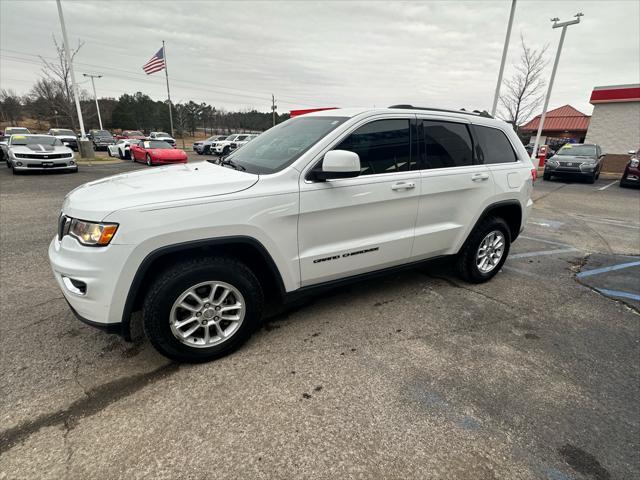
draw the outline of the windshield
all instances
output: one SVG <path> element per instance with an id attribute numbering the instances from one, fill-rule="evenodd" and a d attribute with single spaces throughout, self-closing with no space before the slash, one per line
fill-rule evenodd
<path id="1" fill-rule="evenodd" d="M 156 135 L 158 137 L 169 137 L 169 134 L 165 132 L 157 132 Z"/>
<path id="2" fill-rule="evenodd" d="M 291 164 L 322 138 L 345 121 L 347 117 L 330 117 L 326 116 L 310 117 L 301 116 L 286 121 L 268 130 L 229 156 L 230 159 L 246 168 L 250 173 L 267 174 L 279 171 Z"/>
<path id="3" fill-rule="evenodd" d="M 591 145 L 573 145 L 567 144 L 560 149 L 557 153 L 557 155 L 564 156 L 596 156 L 596 151 L 595 146 Z"/>
<path id="4" fill-rule="evenodd" d="M 65 129 L 54 129 L 56 130 L 52 130 L 52 134 L 55 135 L 61 135 L 76 136 L 75 132 L 71 131 L 73 130 Z"/>
<path id="5" fill-rule="evenodd" d="M 103 130 L 96 130 L 98 131 L 94 131 L 93 134 L 94 136 L 107 137 L 112 137 L 112 136 L 109 131 Z"/>
<path id="6" fill-rule="evenodd" d="M 26 128 L 20 127 L 11 127 L 5 129 L 5 133 L 6 135 L 20 133 L 24 133 L 28 134 L 29 132 L 30 131 Z"/>
<path id="7" fill-rule="evenodd" d="M 138 131 L 126 131 L 125 134 L 131 136 L 144 136 L 144 134 L 142 132 Z"/>
<path id="8" fill-rule="evenodd" d="M 236 139 L 236 141 L 243 141 L 248 137 L 246 136 L 238 136 Z"/>
<path id="9" fill-rule="evenodd" d="M 224 139 L 227 141 L 233 141 L 239 136 L 237 135 L 232 135 L 227 137 Z"/>
<path id="10" fill-rule="evenodd" d="M 166 142 L 162 141 L 146 141 L 148 142 L 144 142 L 144 147 L 147 149 L 174 149 L 171 145 Z"/>
<path id="11" fill-rule="evenodd" d="M 47 135 L 28 136 L 18 135 L 13 135 L 11 138 L 11 146 L 26 145 L 34 145 L 38 144 L 43 145 L 59 146 L 62 145 L 61 141 L 55 137 Z"/>

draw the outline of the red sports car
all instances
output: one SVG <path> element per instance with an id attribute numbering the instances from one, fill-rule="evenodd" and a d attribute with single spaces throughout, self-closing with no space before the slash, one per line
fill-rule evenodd
<path id="1" fill-rule="evenodd" d="M 116 135 L 116 140 L 123 139 L 134 139 L 145 140 L 147 137 L 141 131 L 137 131 L 125 130 L 120 134 Z"/>
<path id="2" fill-rule="evenodd" d="M 187 163 L 187 154 L 182 150 L 174 148 L 168 142 L 151 140 L 149 141 L 143 141 L 136 144 L 132 144 L 130 147 L 131 160 L 145 162 L 150 166 L 158 164 Z"/>

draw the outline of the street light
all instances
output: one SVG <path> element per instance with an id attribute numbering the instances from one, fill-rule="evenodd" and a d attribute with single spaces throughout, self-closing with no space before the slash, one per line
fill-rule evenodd
<path id="1" fill-rule="evenodd" d="M 96 78 L 100 78 L 103 76 L 101 75 L 94 75 L 83 73 L 83 76 L 92 78 L 91 79 L 93 89 L 94 97 L 94 98 L 96 105 L 97 112 L 99 123 L 100 130 L 104 130 L 103 129 L 101 118 L 98 101 L 96 93 L 95 85 L 94 80 Z"/>
<path id="2" fill-rule="evenodd" d="M 549 101 L 556 73 L 566 33 L 566 30 L 568 26 L 580 23 L 580 17 L 584 16 L 583 13 L 577 13 L 574 20 L 563 22 L 559 22 L 559 18 L 552 18 L 551 21 L 554 22 L 552 28 L 562 28 L 561 35 L 550 79 L 538 128 L 536 138 L 532 152 L 532 160 L 536 158 L 538 148 Z"/>

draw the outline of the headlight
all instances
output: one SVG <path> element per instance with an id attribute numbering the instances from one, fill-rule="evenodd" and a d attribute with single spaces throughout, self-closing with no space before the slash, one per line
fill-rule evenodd
<path id="1" fill-rule="evenodd" d="M 76 219 L 72 219 L 69 231 L 69 233 L 78 240 L 81 244 L 89 246 L 104 246 L 108 245 L 115 234 L 119 224 L 105 223 L 94 223 Z"/>
<path id="2" fill-rule="evenodd" d="M 638 167 L 640 164 L 640 160 L 633 158 L 630 161 L 630 166 L 636 168 L 634 167 Z"/>

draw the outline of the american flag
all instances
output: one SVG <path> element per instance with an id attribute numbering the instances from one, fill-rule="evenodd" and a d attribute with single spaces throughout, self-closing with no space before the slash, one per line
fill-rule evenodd
<path id="1" fill-rule="evenodd" d="M 165 68 L 164 51 L 164 47 L 163 47 L 153 56 L 152 56 L 150 60 L 142 67 L 146 74 L 151 74 L 157 72 Z"/>

